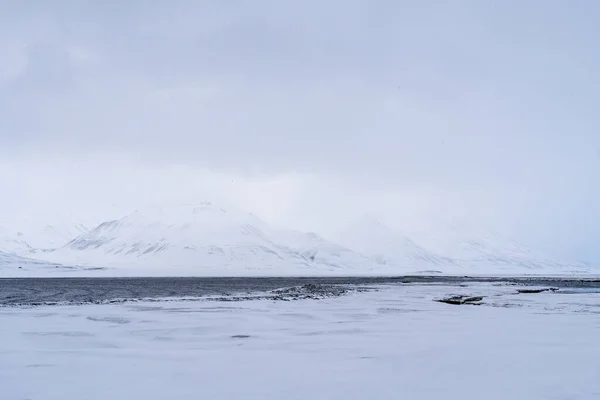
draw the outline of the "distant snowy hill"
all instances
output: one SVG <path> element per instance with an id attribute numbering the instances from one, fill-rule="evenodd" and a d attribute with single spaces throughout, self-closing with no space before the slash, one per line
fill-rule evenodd
<path id="1" fill-rule="evenodd" d="M 62 225 L 48 224 L 36 229 L 32 229 L 26 236 L 29 240 L 30 245 L 35 249 L 57 249 L 77 237 L 88 232 L 89 230 L 86 226 L 81 223 L 71 223 Z"/>
<path id="2" fill-rule="evenodd" d="M 313 264 L 317 265 L 322 264 L 338 268 L 340 270 L 371 272 L 384 272 L 373 260 L 357 251 L 343 246 L 327 240 L 315 233 L 308 233 L 296 231 L 281 231 L 274 231 L 274 235 L 281 244 L 299 253 Z"/>
<path id="3" fill-rule="evenodd" d="M 371 216 L 364 216 L 338 234 L 334 239 L 341 244 L 371 258 L 379 264 L 388 266 L 400 271 L 413 271 L 423 269 L 436 269 L 455 265 L 455 261 L 449 257 L 427 250 L 419 245 L 409 238 L 393 230 Z"/>
<path id="4" fill-rule="evenodd" d="M 1 251 L 0 252 L 0 276 L 14 276 L 19 274 L 16 272 L 25 272 L 32 271 L 36 272 L 42 270 L 42 269 L 57 268 L 57 266 L 46 261 L 36 260 Z"/>
<path id="5" fill-rule="evenodd" d="M 390 264 L 402 267 L 437 270 L 449 273 L 515 273 L 560 273 L 583 272 L 589 270 L 589 266 L 583 263 L 556 260 L 515 241 L 504 238 L 500 234 L 479 229 L 463 222 L 446 225 L 440 224 L 431 229 L 412 230 L 409 238 L 371 217 L 364 217 L 336 237 L 338 242 L 373 258 L 379 263 Z"/>
<path id="6" fill-rule="evenodd" d="M 347 249 L 335 245 L 315 235 L 295 232 L 276 231 L 252 214 L 229 208 L 225 208 L 209 202 L 189 206 L 167 207 L 153 207 L 136 211 L 121 219 L 105 222 L 88 232 L 79 236 L 61 248 L 44 256 L 50 260 L 71 264 L 133 268 L 141 274 L 149 270 L 201 275 L 209 273 L 220 274 L 306 274 L 332 271 L 349 272 L 356 268 L 368 268 L 368 259 Z"/>
<path id="7" fill-rule="evenodd" d="M 25 256 L 30 256 L 40 252 L 56 249 L 63 246 L 76 237 L 88 231 L 88 229 L 83 223 L 71 216 L 59 214 L 54 214 L 50 216 L 44 215 L 20 217 L 15 217 L 11 219 L 3 218 L 0 222 L 0 250 Z"/>
<path id="8" fill-rule="evenodd" d="M 452 257 L 462 267 L 478 270 L 503 271 L 517 271 L 534 272 L 538 271 L 579 272 L 590 270 L 590 266 L 582 262 L 561 260 L 506 237 L 496 231 L 484 229 L 464 220 L 457 219 L 433 229 L 425 229 L 411 232 L 412 237 L 428 248 Z"/>
<path id="9" fill-rule="evenodd" d="M 435 228 L 398 232 L 372 217 L 362 217 L 330 241 L 316 234 L 274 228 L 250 213 L 208 202 L 191 205 L 142 208 L 122 218 L 105 221 L 89 231 L 86 226 L 70 216 L 55 217 L 50 224 L 42 220 L 31 220 L 11 229 L 0 223 L 0 253 L 4 269 L 26 265 L 28 269 L 51 267 L 60 270 L 98 274 L 102 271 L 104 275 L 297 275 L 398 275 L 414 273 L 485 274 L 550 274 L 583 273 L 591 270 L 586 264 L 558 261 L 493 232 L 477 229 L 467 224 L 439 225 Z"/>
<path id="10" fill-rule="evenodd" d="M 33 247 L 26 241 L 22 232 L 16 231 L 0 225 L 0 250 L 7 253 L 22 254 L 28 254 L 34 251 Z"/>

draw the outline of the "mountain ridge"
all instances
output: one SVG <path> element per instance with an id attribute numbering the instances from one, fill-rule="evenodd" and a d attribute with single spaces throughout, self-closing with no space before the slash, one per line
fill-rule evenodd
<path id="1" fill-rule="evenodd" d="M 300 232 L 275 230 L 252 214 L 237 210 L 227 209 L 209 202 L 198 205 L 190 205 L 156 211 L 138 210 L 120 219 L 105 222 L 72 240 L 61 248 L 48 254 L 49 259 L 61 262 L 88 265 L 128 264 L 149 267 L 169 266 L 196 269 L 200 272 L 204 269 L 230 271 L 238 269 L 250 271 L 263 270 L 278 272 L 293 271 L 328 271 L 357 269 L 361 266 L 367 270 L 370 262 L 367 258 L 329 242 L 317 235 Z"/>
<path id="2" fill-rule="evenodd" d="M 254 214 L 208 201 L 174 206 L 151 206 L 138 209 L 120 218 L 107 220 L 90 229 L 66 224 L 80 233 L 55 249 L 37 249 L 18 237 L 0 236 L 0 244 L 9 243 L 15 251 L 20 245 L 22 250 L 9 252 L 0 247 L 6 253 L 39 259 L 42 264 L 54 263 L 82 268 L 108 268 L 115 273 L 122 269 L 139 274 L 161 271 L 166 273 L 229 275 L 228 274 L 261 274 L 271 275 L 290 274 L 307 275 L 324 273 L 345 274 L 399 275 L 427 271 L 447 273 L 494 273 L 583 272 L 590 269 L 586 264 L 557 261 L 516 242 L 504 239 L 495 233 L 486 233 L 454 227 L 450 231 L 450 239 L 435 244 L 436 232 L 421 237 L 422 241 L 388 226 L 372 216 L 365 215 L 346 227 L 333 241 L 314 233 L 273 228 Z M 422 245 L 429 240 L 433 246 Z"/>

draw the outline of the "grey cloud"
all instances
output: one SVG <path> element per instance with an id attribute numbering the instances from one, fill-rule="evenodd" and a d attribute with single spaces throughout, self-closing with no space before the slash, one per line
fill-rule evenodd
<path id="1" fill-rule="evenodd" d="M 600 100 L 597 16 L 600 8 L 595 2 L 579 2 L 577 7 L 558 1 L 455 1 L 370 1 L 290 2 L 266 1 L 125 1 L 3 2 L 0 6 L 0 45 L 6 43 L 16 61 L 0 82 L 0 157 L 7 160 L 35 157 L 48 161 L 92 157 L 99 160 L 98 170 L 122 156 L 158 167 L 179 164 L 248 176 L 299 173 L 331 177 L 325 181 L 348 181 L 370 193 L 427 193 L 428 201 L 466 208 L 491 208 L 513 219 L 526 218 L 520 225 L 534 236 L 545 230 L 569 228 L 569 221 L 543 222 L 560 212 L 579 221 L 597 217 L 591 199 L 598 197 L 600 125 L 595 106 Z M 573 222 L 581 238 L 593 230 L 580 222 Z M 377 196 L 365 195 L 364 207 L 375 202 Z M 305 201 L 314 210 L 320 209 L 312 198 Z"/>

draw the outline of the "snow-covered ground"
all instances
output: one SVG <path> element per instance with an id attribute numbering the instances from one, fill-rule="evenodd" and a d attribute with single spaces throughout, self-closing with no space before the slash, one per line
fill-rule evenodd
<path id="1" fill-rule="evenodd" d="M 8 400 L 106 400 L 151 400 L 205 398 L 226 399 L 437 399 L 536 400 L 599 399 L 600 391 L 599 367 L 600 353 L 600 293 L 581 291 L 516 295 L 515 287 L 484 284 L 461 286 L 411 284 L 380 286 L 379 290 L 316 301 L 278 302 L 261 300 L 226 303 L 202 301 L 24 308 L 0 308 L 0 398 Z M 433 301 L 447 294 L 487 295 L 484 305 L 449 305 Z"/>

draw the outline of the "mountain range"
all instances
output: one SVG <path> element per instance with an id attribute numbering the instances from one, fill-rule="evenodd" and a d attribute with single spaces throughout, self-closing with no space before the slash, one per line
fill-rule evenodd
<path id="1" fill-rule="evenodd" d="M 250 213 L 208 202 L 169 207 L 149 207 L 137 210 L 123 217 L 105 221 L 90 229 L 76 219 L 64 219 L 62 223 L 44 224 L 38 229 L 0 229 L 0 276 L 15 271 L 49 271 L 53 270 L 87 274 L 140 275 L 351 275 L 396 275 L 420 272 L 486 274 L 569 273 L 590 271 L 590 267 L 583 263 L 558 261 L 492 232 L 477 231 L 471 227 L 453 226 L 445 231 L 406 234 L 391 228 L 373 217 L 363 216 L 329 240 L 315 233 L 276 229 Z"/>

